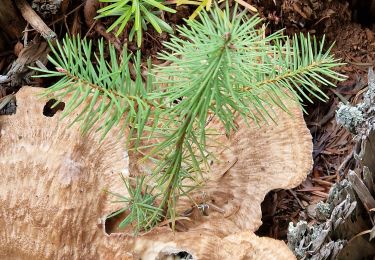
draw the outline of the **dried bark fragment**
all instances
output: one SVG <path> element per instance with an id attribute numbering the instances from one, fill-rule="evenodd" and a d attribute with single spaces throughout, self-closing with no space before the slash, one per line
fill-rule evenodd
<path id="1" fill-rule="evenodd" d="M 346 128 L 352 133 L 358 135 L 358 137 L 363 139 L 367 137 L 375 128 L 375 106 L 373 105 L 375 102 L 375 76 L 374 72 L 372 68 L 370 68 L 368 74 L 368 90 L 364 96 L 363 102 L 355 106 L 351 106 L 350 104 L 340 104 L 339 108 L 336 115 L 337 122 L 342 125 Z"/>
<path id="2" fill-rule="evenodd" d="M 57 38 L 56 33 L 49 28 L 44 22 L 35 12 L 31 7 L 26 0 L 14 0 L 15 3 L 22 15 L 25 20 L 37 31 L 47 40 L 52 40 Z"/>
<path id="3" fill-rule="evenodd" d="M 57 14 L 60 9 L 61 5 L 64 0 L 37 0 L 33 0 L 31 6 L 35 11 L 43 17 L 48 17 L 52 15 Z"/>
<path id="4" fill-rule="evenodd" d="M 36 66 L 36 63 L 39 62 L 45 65 L 47 62 L 47 55 L 50 50 L 47 42 L 41 42 L 36 40 L 29 43 L 29 45 L 23 48 L 19 54 L 18 58 L 13 62 L 9 70 L 6 75 L 0 75 L 0 83 L 5 87 L 11 88 L 12 90 L 16 87 L 18 87 L 17 89 L 22 85 L 31 83 L 31 76 L 35 74 L 36 71 L 30 70 L 29 66 Z"/>
<path id="5" fill-rule="evenodd" d="M 352 184 L 355 191 L 359 198 L 360 199 L 367 210 L 375 209 L 375 199 L 374 199 L 364 183 L 362 181 L 353 170 L 349 170 L 348 178 L 349 180 Z"/>
<path id="6" fill-rule="evenodd" d="M 0 115 L 10 115 L 15 113 L 16 111 L 16 100 L 14 95 L 12 94 L 11 94 L 9 95 L 3 97 L 2 98 L 0 94 Z"/>
<path id="7" fill-rule="evenodd" d="M 314 259 L 318 260 L 325 259 L 334 259 L 338 253 L 345 244 L 345 239 L 333 239 L 336 234 L 340 234 L 342 231 L 340 225 L 349 220 L 355 209 L 357 204 L 354 198 L 355 196 L 350 183 L 346 179 L 340 183 L 335 184 L 331 189 L 327 201 L 316 207 L 316 215 L 321 216 L 320 218 L 323 222 L 310 226 L 308 226 L 306 221 L 301 221 L 296 224 L 290 223 L 288 231 L 288 245 L 294 252 L 298 258 Z M 329 218 L 324 218 L 329 215 Z"/>

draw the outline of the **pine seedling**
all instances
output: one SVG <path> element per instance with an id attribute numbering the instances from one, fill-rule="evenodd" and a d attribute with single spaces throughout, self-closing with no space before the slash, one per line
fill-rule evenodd
<path id="1" fill-rule="evenodd" d="M 103 139 L 113 126 L 119 127 L 122 135 L 128 125 L 132 127 L 128 139 L 135 137 L 140 138 L 145 124 L 149 119 L 151 108 L 157 106 L 147 99 L 147 93 L 152 87 L 150 78 L 146 84 L 142 81 L 140 55 L 139 51 L 135 57 L 124 50 L 119 59 L 114 47 L 109 44 L 109 59 L 105 58 L 103 39 L 98 42 L 98 54 L 93 51 L 92 42 L 85 39 L 81 40 L 79 36 L 71 38 L 67 37 L 61 43 L 57 42 L 56 46 L 49 44 L 55 57 L 49 56 L 49 61 L 56 67 L 56 71 L 46 69 L 32 68 L 42 73 L 36 77 L 60 77 L 60 80 L 45 91 L 42 96 L 53 96 L 60 101 L 69 96 L 62 114 L 63 118 L 70 114 L 74 113 L 77 108 L 84 106 L 71 124 L 79 122 L 83 133 L 87 133 L 94 128 L 102 131 Z M 131 80 L 131 68 L 135 71 L 136 81 Z M 129 67 L 129 61 L 133 61 L 133 68 Z"/>
<path id="2" fill-rule="evenodd" d="M 100 0 L 100 2 L 111 3 L 111 4 L 102 8 L 97 11 L 99 15 L 95 18 L 101 18 L 114 16 L 118 17 L 112 25 L 106 30 L 109 32 L 117 28 L 116 35 L 117 36 L 124 30 L 128 22 L 132 21 L 133 25 L 129 34 L 129 40 L 132 41 L 135 34 L 138 47 L 140 47 L 142 42 L 142 32 L 147 30 L 147 24 L 151 24 L 154 29 L 159 33 L 163 31 L 172 32 L 172 28 L 158 16 L 162 10 L 168 12 L 175 13 L 176 11 L 162 4 L 157 0 Z"/>
<path id="3" fill-rule="evenodd" d="M 274 119 L 274 108 L 278 107 L 289 113 L 286 103 L 291 102 L 298 102 L 304 99 L 311 101 L 310 95 L 323 100 L 327 97 L 318 85 L 334 86 L 332 80 L 342 80 L 346 77 L 336 72 L 332 68 L 342 65 L 327 51 L 323 51 L 324 40 L 319 45 L 314 37 L 299 35 L 290 40 L 280 31 L 266 37 L 264 28 L 260 27 L 262 20 L 256 16 L 249 18 L 243 13 L 237 15 L 236 8 L 231 16 L 228 5 L 224 12 L 216 6 L 211 13 L 204 11 L 200 14 L 200 20 L 186 20 L 187 25 L 178 27 L 178 36 L 172 35 L 170 41 L 164 44 L 165 48 L 159 58 L 172 65 L 156 67 L 155 71 L 157 84 L 163 85 L 163 91 L 149 94 L 151 98 L 161 100 L 166 109 L 161 112 L 161 117 L 170 119 L 162 126 L 169 134 L 154 150 L 158 153 L 162 150 L 167 151 L 169 163 L 165 165 L 160 185 L 162 197 L 161 205 L 167 217 L 172 219 L 172 228 L 174 223 L 176 200 L 185 193 L 178 189 L 181 182 L 180 177 L 184 168 L 182 156 L 187 153 L 194 160 L 197 156 L 192 146 L 198 147 L 199 157 L 204 163 L 206 138 L 206 126 L 209 115 L 215 115 L 220 119 L 228 133 L 236 128 L 234 113 L 238 113 L 247 121 L 251 120 L 256 123 Z M 199 164 L 192 164 L 194 170 L 199 171 Z"/>
<path id="4" fill-rule="evenodd" d="M 121 173 L 120 176 L 126 189 L 128 195 L 126 196 L 108 191 L 112 195 L 117 199 L 111 202 L 115 203 L 119 203 L 125 206 L 113 213 L 106 217 L 109 219 L 115 217 L 123 213 L 128 213 L 126 217 L 120 222 L 119 227 L 121 229 L 127 227 L 128 225 L 132 225 L 134 234 L 137 235 L 141 231 L 147 231 L 153 228 L 158 222 L 162 217 L 162 212 L 159 208 L 154 205 L 155 203 L 156 196 L 147 190 L 147 185 L 146 190 L 142 190 L 143 186 L 144 188 L 145 177 L 143 176 L 135 178 L 135 185 L 131 184 L 129 178 L 125 178 Z M 151 216 L 155 214 L 156 216 L 153 222 L 147 222 L 150 215 Z"/>
<path id="5" fill-rule="evenodd" d="M 259 28 L 262 21 L 257 15 L 249 18 L 243 14 L 237 15 L 235 10 L 231 16 L 228 9 L 223 13 L 217 6 L 211 13 L 203 12 L 200 16 L 200 21 L 187 21 L 187 26 L 178 27 L 179 36 L 171 36 L 170 41 L 165 43 L 166 50 L 160 55 L 160 59 L 170 63 L 170 66 L 161 66 L 156 68 L 157 82 L 165 86 L 165 91 L 159 93 L 151 94 L 154 98 L 164 99 L 165 105 L 175 100 L 182 100 L 164 112 L 173 117 L 182 120 L 189 117 L 196 118 L 200 125 L 201 140 L 204 140 L 205 123 L 208 115 L 212 112 L 221 120 L 227 131 L 235 130 L 233 111 L 237 112 L 245 119 L 251 118 L 255 123 L 273 118 L 272 108 L 278 107 L 288 112 L 284 102 L 308 100 L 312 102 L 310 95 L 322 100 L 328 98 L 318 85 L 335 86 L 332 80 L 342 80 L 346 77 L 338 73 L 332 69 L 342 64 L 330 54 L 330 50 L 323 52 L 324 39 L 319 45 L 314 37 L 299 35 L 290 40 L 280 31 L 265 37 L 264 28 Z"/>
<path id="6" fill-rule="evenodd" d="M 206 140 L 208 133 L 206 127 L 209 117 L 215 116 L 221 121 L 227 133 L 237 130 L 234 113 L 238 114 L 250 124 L 274 120 L 274 109 L 279 108 L 288 113 L 288 102 L 312 101 L 311 96 L 324 100 L 327 98 L 320 86 L 334 86 L 334 81 L 342 81 L 346 77 L 336 72 L 334 68 L 342 64 L 330 54 L 330 48 L 324 52 L 324 39 L 320 44 L 314 37 L 299 35 L 290 39 L 283 35 L 281 31 L 266 36 L 264 27 L 261 27 L 262 20 L 256 16 L 249 18 L 243 13 L 237 14 L 236 8 L 231 14 L 228 7 L 223 11 L 216 6 L 210 13 L 202 11 L 198 20 L 188 20 L 186 25 L 178 27 L 178 36 L 171 36 L 159 58 L 170 65 L 156 67 L 146 82 L 142 82 L 140 67 L 139 56 L 135 58 L 134 68 L 137 72 L 137 79 L 132 82 L 127 62 L 133 58 L 125 51 L 118 63 L 113 47 L 110 47 L 110 61 L 106 62 L 104 58 L 103 44 L 99 44 L 99 55 L 92 54 L 91 45 L 85 40 L 67 39 L 53 51 L 56 57 L 49 60 L 57 67 L 58 71 L 41 70 L 44 76 L 58 76 L 62 78 L 47 90 L 48 94 L 55 93 L 59 98 L 71 93 L 66 114 L 71 113 L 85 100 L 89 100 L 78 119 L 86 131 L 104 118 L 103 130 L 106 131 L 118 123 L 122 129 L 128 129 L 132 148 L 150 158 L 155 166 L 151 174 L 147 174 L 147 180 L 126 185 L 129 194 L 126 197 L 124 209 L 130 212 L 123 225 L 133 223 L 136 215 L 137 230 L 147 230 L 163 219 L 168 219 L 173 229 L 179 216 L 175 206 L 182 195 L 191 198 L 192 191 L 203 183 L 202 173 L 208 169 L 207 159 L 210 155 L 206 150 Z M 153 186 L 146 194 L 146 186 Z M 96 62 L 95 66 L 91 62 L 92 57 Z M 132 198 L 133 194 L 138 194 L 136 199 Z M 147 213 L 143 205 L 148 205 Z"/>

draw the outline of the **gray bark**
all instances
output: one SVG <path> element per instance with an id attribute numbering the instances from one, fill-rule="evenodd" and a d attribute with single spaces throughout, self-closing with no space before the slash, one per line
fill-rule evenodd
<path id="1" fill-rule="evenodd" d="M 361 103 L 355 106 L 347 104 L 341 104 L 336 114 L 337 122 L 353 133 L 358 143 L 359 151 L 354 151 L 354 157 L 357 161 L 358 169 L 349 171 L 348 178 L 334 185 L 330 191 L 327 201 L 319 203 L 315 208 L 316 224 L 308 226 L 306 222 L 300 222 L 295 225 L 291 223 L 288 232 L 288 244 L 299 259 L 313 259 L 317 260 L 330 259 L 359 260 L 375 255 L 375 221 L 374 217 L 375 203 L 374 193 L 375 189 L 374 183 L 375 163 L 375 75 L 372 69 L 369 69 L 368 78 L 368 89 Z"/>

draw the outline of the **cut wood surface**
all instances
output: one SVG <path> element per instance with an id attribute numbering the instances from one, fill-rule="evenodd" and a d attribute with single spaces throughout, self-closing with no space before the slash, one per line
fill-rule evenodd
<path id="1" fill-rule="evenodd" d="M 205 187 L 197 192 L 195 197 L 204 197 L 202 202 L 213 205 L 208 208 L 208 217 L 197 214 L 185 223 L 186 231 L 173 233 L 167 226 L 162 226 L 136 238 L 126 233 L 109 233 L 105 217 L 117 210 L 119 205 L 110 202 L 111 197 L 102 190 L 107 189 L 122 194 L 126 192 L 117 172 L 129 172 L 129 158 L 123 140 L 116 137 L 116 129 L 100 144 L 100 133 L 81 136 L 76 125 L 66 128 L 73 117 L 59 120 L 60 111 L 53 117 L 43 116 L 43 108 L 47 100 L 35 96 L 43 91 L 39 88 L 23 87 L 17 94 L 17 114 L 9 116 L 0 116 L 0 216 L 0 258 L 41 259 L 160 259 L 183 251 L 190 253 L 196 259 L 292 259 L 296 258 L 283 242 L 268 238 L 257 237 L 254 233 L 261 224 L 260 205 L 268 191 L 279 188 L 288 189 L 296 186 L 304 180 L 312 166 L 312 148 L 311 137 L 306 127 L 299 107 L 290 107 L 294 117 L 279 111 L 277 123 L 259 127 L 255 126 L 247 127 L 242 121 L 238 121 L 239 131 L 228 140 L 223 133 L 218 137 L 222 142 L 221 152 L 217 154 L 219 160 L 214 162 Z M 179 202 L 179 209 L 192 205 L 187 199 Z M 211 126 L 223 132 L 214 121 Z"/>

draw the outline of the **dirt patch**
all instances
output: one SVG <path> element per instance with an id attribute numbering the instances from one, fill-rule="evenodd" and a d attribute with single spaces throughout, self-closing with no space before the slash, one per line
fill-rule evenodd
<path id="1" fill-rule="evenodd" d="M 335 33 L 331 32 L 329 37 L 332 38 L 335 36 L 336 40 L 334 51 L 337 56 L 342 58 L 344 62 L 346 62 L 354 67 L 352 71 L 354 72 L 357 69 L 363 70 L 367 73 L 367 68 L 374 65 L 375 59 L 375 32 L 369 28 L 368 28 L 356 23 L 352 23 L 339 27 Z M 346 71 L 351 72 L 348 70 L 348 66 Z"/>

